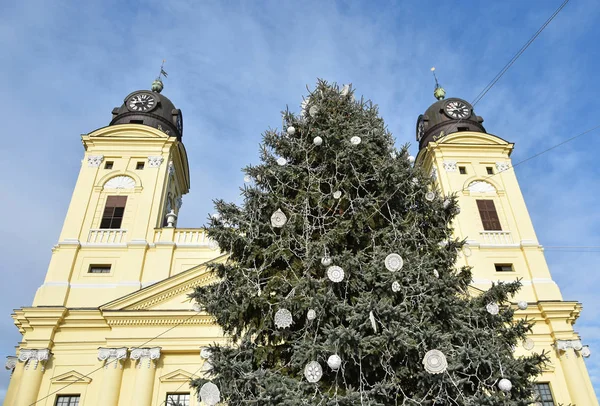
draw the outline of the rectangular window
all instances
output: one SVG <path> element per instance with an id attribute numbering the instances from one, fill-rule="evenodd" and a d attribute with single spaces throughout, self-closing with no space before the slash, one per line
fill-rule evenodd
<path id="1" fill-rule="evenodd" d="M 463 174 L 467 174 L 466 167 L 462 166 L 459 166 L 459 173 L 465 175 Z"/>
<path id="2" fill-rule="evenodd" d="M 90 265 L 89 268 L 88 273 L 101 274 L 110 273 L 111 269 L 111 265 Z"/>
<path id="3" fill-rule="evenodd" d="M 137 162 L 136 166 L 136 170 L 143 170 L 144 168 L 144 162 Z"/>
<path id="4" fill-rule="evenodd" d="M 511 272 L 514 270 L 512 264 L 495 264 L 495 268 L 496 272 Z"/>
<path id="5" fill-rule="evenodd" d="M 535 399 L 541 406 L 555 406 L 555 404 L 550 387 L 549 383 L 536 383 L 534 390 L 537 396 Z"/>
<path id="6" fill-rule="evenodd" d="M 100 226 L 101 229 L 118 229 L 121 227 L 127 196 L 108 196 L 102 218 Z"/>
<path id="7" fill-rule="evenodd" d="M 58 397 L 57 395 L 55 406 L 79 406 L 80 395 L 59 395 Z"/>
<path id="8" fill-rule="evenodd" d="M 190 404 L 190 394 L 188 393 L 170 393 L 172 394 L 167 394 L 166 402 L 166 406 L 189 406 Z"/>
<path id="9" fill-rule="evenodd" d="M 104 168 L 107 169 L 113 169 L 113 166 L 114 162 L 112 161 L 106 161 L 105 164 Z"/>
<path id="10" fill-rule="evenodd" d="M 492 175 L 494 174 L 493 167 L 486 167 L 486 170 L 488 175 Z"/>
<path id="11" fill-rule="evenodd" d="M 488 230 L 490 231 L 494 230 L 498 231 L 502 230 L 493 200 L 476 200 L 477 204 L 480 215 L 483 225 L 484 230 Z"/>

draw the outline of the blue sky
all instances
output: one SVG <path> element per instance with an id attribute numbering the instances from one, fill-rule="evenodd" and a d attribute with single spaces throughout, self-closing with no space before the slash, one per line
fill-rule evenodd
<path id="1" fill-rule="evenodd" d="M 138 2 L 110 1 L 68 2 L 33 1 L 0 3 L 0 74 L 2 123 L 0 150 L 0 211 L 7 217 L 0 241 L 2 255 L 0 297 L 0 354 L 13 355 L 20 336 L 9 315 L 14 308 L 30 304 L 37 287 L 43 282 L 52 246 L 56 243 L 84 152 L 79 135 L 109 124 L 112 109 L 131 91 L 149 87 L 164 57 L 168 74 L 164 92 L 183 111 L 185 127 L 184 141 L 190 158 L 192 190 L 185 198 L 178 226 L 200 227 L 211 210 L 213 198 L 238 199 L 238 187 L 244 180 L 239 168 L 256 161 L 261 131 L 281 125 L 280 111 L 288 105 L 298 112 L 302 94 L 320 78 L 341 83 L 353 83 L 358 92 L 375 101 L 399 145 L 413 141 L 416 118 L 433 102 L 430 66 L 435 66 L 448 95 L 472 100 L 563 0 L 483 2 L 397 1 L 352 2 L 316 1 L 154 1 Z M 477 114 L 484 117 L 487 130 L 517 144 L 512 161 L 517 162 L 600 123 L 597 106 L 600 25 L 600 5 L 594 0 L 574 0 L 568 5 L 499 82 L 476 107 Z M 597 209 L 600 184 L 596 150 L 600 147 L 600 130 L 517 167 L 517 175 L 540 241 L 545 246 L 600 246 L 600 213 Z M 593 351 L 587 362 L 596 390 L 600 394 L 600 342 L 599 253 L 548 251 L 545 256 L 566 300 L 580 300 L 585 308 L 575 327 Z M 0 400 L 8 382 L 7 371 L 0 378 Z"/>

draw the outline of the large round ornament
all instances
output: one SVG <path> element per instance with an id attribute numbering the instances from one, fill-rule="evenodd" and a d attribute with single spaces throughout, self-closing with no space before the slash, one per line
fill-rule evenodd
<path id="1" fill-rule="evenodd" d="M 411 155 L 412 156 L 408 156 L 408 160 L 411 164 L 415 162 L 415 157 Z"/>
<path id="2" fill-rule="evenodd" d="M 251 182 L 251 178 L 250 175 L 246 175 L 245 177 L 244 175 L 244 182 L 247 183 Z"/>
<path id="3" fill-rule="evenodd" d="M 220 402 L 220 392 L 218 387 L 214 383 L 210 382 L 206 382 L 201 388 L 199 393 L 201 401 L 207 405 L 211 406 L 215 405 Z"/>
<path id="4" fill-rule="evenodd" d="M 496 303 L 492 302 L 487 304 L 486 309 L 488 312 L 489 313 L 493 315 L 497 315 L 499 312 L 499 305 Z"/>
<path id="5" fill-rule="evenodd" d="M 318 382 L 321 378 L 323 374 L 323 371 L 321 366 L 318 362 L 314 361 L 311 361 L 306 365 L 304 370 L 304 374 L 308 382 L 314 383 Z"/>
<path id="6" fill-rule="evenodd" d="M 283 227 L 287 222 L 287 217 L 284 212 L 279 209 L 272 214 L 271 219 L 271 223 L 272 227 L 279 228 Z"/>
<path id="7" fill-rule="evenodd" d="M 400 282 L 394 281 L 392 284 L 392 291 L 395 292 L 399 292 L 401 288 L 400 284 L 398 283 Z"/>
<path id="8" fill-rule="evenodd" d="M 437 350 L 429 350 L 425 355 L 422 362 L 427 372 L 431 374 L 439 374 L 444 372 L 447 368 L 447 361 L 445 355 L 441 351 Z"/>
<path id="9" fill-rule="evenodd" d="M 295 127 L 291 126 L 289 126 L 286 131 L 288 135 L 294 135 L 296 130 L 295 131 Z"/>
<path id="10" fill-rule="evenodd" d="M 336 371 L 340 368 L 342 361 L 340 357 L 336 354 L 334 354 L 330 356 L 327 361 L 328 366 L 334 371 Z"/>
<path id="11" fill-rule="evenodd" d="M 385 265 L 388 270 L 392 272 L 395 272 L 403 268 L 404 262 L 402 258 L 399 254 L 393 253 L 388 255 L 385 259 Z"/>
<path id="12" fill-rule="evenodd" d="M 337 283 L 341 282 L 344 278 L 345 274 L 344 275 L 344 271 L 341 267 L 333 265 L 335 266 L 330 266 L 327 270 L 327 275 L 329 279 L 333 282 Z"/>
<path id="13" fill-rule="evenodd" d="M 281 328 L 286 328 L 290 326 L 291 326 L 293 320 L 292 315 L 290 311 L 284 308 L 277 310 L 274 319 L 276 327 Z"/>
<path id="14" fill-rule="evenodd" d="M 527 301 L 522 300 L 518 302 L 517 305 L 520 310 L 526 310 L 528 308 L 528 304 Z"/>
<path id="15" fill-rule="evenodd" d="M 508 392 L 512 389 L 512 385 L 511 381 L 505 378 L 502 378 L 498 383 L 498 387 L 501 391 Z"/>
<path id="16" fill-rule="evenodd" d="M 309 309 L 307 313 L 307 319 L 310 321 L 314 320 L 316 317 L 316 311 L 313 309 Z"/>
<path id="17" fill-rule="evenodd" d="M 352 136 L 350 140 L 351 144 L 356 145 L 360 144 L 362 140 L 361 139 L 361 138 L 357 136 Z"/>
<path id="18" fill-rule="evenodd" d="M 435 193 L 431 191 L 430 191 L 425 194 L 425 196 L 426 200 L 431 201 L 433 201 L 435 198 Z"/>
<path id="19" fill-rule="evenodd" d="M 201 305 L 198 303 L 194 303 L 193 306 L 193 311 L 197 312 L 201 312 L 203 309 L 202 305 Z"/>
<path id="20" fill-rule="evenodd" d="M 277 164 L 281 166 L 285 166 L 287 164 L 287 160 L 285 158 L 281 157 L 277 159 Z"/>
<path id="21" fill-rule="evenodd" d="M 535 345 L 534 341 L 530 338 L 526 338 L 523 342 L 523 346 L 526 350 L 531 351 L 535 346 Z"/>
<path id="22" fill-rule="evenodd" d="M 320 136 L 316 136 L 315 138 L 314 136 L 313 143 L 314 145 L 318 146 L 322 145 L 323 141 L 323 140 Z"/>

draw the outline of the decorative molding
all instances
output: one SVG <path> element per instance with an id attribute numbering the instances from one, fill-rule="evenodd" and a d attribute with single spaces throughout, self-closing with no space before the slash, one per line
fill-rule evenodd
<path id="1" fill-rule="evenodd" d="M 88 163 L 88 167 L 99 167 L 103 161 L 104 160 L 104 156 L 102 155 L 89 155 L 87 158 Z"/>
<path id="2" fill-rule="evenodd" d="M 5 369 L 7 370 L 11 370 L 12 372 L 16 366 L 18 359 L 16 356 L 7 356 L 7 359 L 5 365 Z"/>
<path id="3" fill-rule="evenodd" d="M 455 161 L 451 161 L 447 160 L 443 162 L 443 164 L 444 170 L 447 172 L 456 172 L 457 170 L 457 162 Z"/>
<path id="4" fill-rule="evenodd" d="M 567 359 L 569 355 L 567 351 L 572 348 L 575 353 L 579 353 L 579 355 L 586 358 L 590 356 L 589 347 L 582 344 L 581 340 L 575 339 L 573 340 L 556 340 L 554 345 L 559 354 L 560 355 L 564 354 Z"/>
<path id="5" fill-rule="evenodd" d="M 160 167 L 160 166 L 164 160 L 165 159 L 161 156 L 148 156 L 148 159 L 149 167 Z"/>
<path id="6" fill-rule="evenodd" d="M 163 383 L 168 382 L 188 382 L 198 377 L 197 376 L 182 369 L 177 370 L 162 376 L 158 379 Z"/>
<path id="7" fill-rule="evenodd" d="M 211 272 L 203 275 L 203 277 L 194 280 L 158 295 L 152 297 L 148 300 L 139 303 L 132 307 L 132 310 L 144 310 L 149 308 L 155 304 L 166 301 L 167 300 L 182 293 L 193 290 L 195 287 L 206 284 L 206 283 L 216 279 L 216 276 Z"/>
<path id="8" fill-rule="evenodd" d="M 98 359 L 101 361 L 105 361 L 104 368 L 106 369 L 110 363 L 114 363 L 114 368 L 116 369 L 118 364 L 122 370 L 122 365 L 120 361 L 127 358 L 127 347 L 117 348 L 106 348 L 100 347 L 98 350 Z"/>
<path id="9" fill-rule="evenodd" d="M 136 185 L 135 180 L 129 176 L 121 175 L 120 176 L 116 176 L 108 180 L 104 185 L 104 189 L 133 189 Z"/>
<path id="10" fill-rule="evenodd" d="M 147 368 L 148 368 L 155 363 L 151 362 L 160 358 L 161 354 L 161 347 L 153 347 L 151 348 L 135 348 L 131 350 L 130 358 L 135 361 L 138 361 L 135 368 L 142 368 L 142 363 L 146 364 Z"/>
<path id="11" fill-rule="evenodd" d="M 497 172 L 502 172 L 508 170 L 510 167 L 510 163 L 508 162 L 496 162 L 495 167 L 496 165 Z"/>
<path id="12" fill-rule="evenodd" d="M 185 317 L 174 316 L 170 318 L 145 316 L 142 318 L 136 317 L 107 319 L 107 324 L 110 326 L 158 326 L 181 325 L 216 325 L 216 321 L 212 316 L 202 315 L 198 315 L 194 317 L 190 317 L 188 312 Z"/>
<path id="13" fill-rule="evenodd" d="M 496 193 L 496 190 L 494 186 L 488 182 L 484 181 L 474 181 L 469 184 L 468 189 L 471 193 Z"/>
<path id="14" fill-rule="evenodd" d="M 74 370 L 63 374 L 62 374 L 51 379 L 51 383 L 56 384 L 64 384 L 66 383 L 70 385 L 79 383 L 88 384 L 92 382 L 92 379 L 87 376 L 80 373 Z"/>
<path id="15" fill-rule="evenodd" d="M 42 364 L 41 370 L 44 371 L 44 365 L 51 355 L 50 350 L 48 349 L 21 349 L 18 360 L 25 363 L 25 369 L 29 369 L 32 364 L 35 371 L 40 361 Z"/>

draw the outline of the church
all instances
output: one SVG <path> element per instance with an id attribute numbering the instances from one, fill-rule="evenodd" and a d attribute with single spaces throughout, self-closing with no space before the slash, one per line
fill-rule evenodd
<path id="1" fill-rule="evenodd" d="M 188 295 L 194 288 L 215 281 L 207 265 L 228 258 L 201 228 L 180 228 L 176 225 L 183 197 L 190 189 L 190 174 L 184 141 L 182 112 L 162 93 L 163 81 L 156 79 L 149 90 L 138 90 L 126 96 L 121 106 L 113 109 L 110 124 L 82 136 L 84 151 L 79 174 L 60 236 L 52 251 L 49 267 L 31 306 L 16 309 L 12 317 L 23 338 L 16 345 L 16 355 L 9 354 L 5 367 L 12 374 L 4 406 L 201 406 L 188 381 L 203 374 L 209 367 L 205 346 L 225 339 L 219 326 L 189 300 Z M 419 151 L 414 163 L 433 175 L 441 194 L 457 193 L 461 210 L 454 223 L 455 235 L 469 242 L 458 264 L 474 267 L 473 291 L 486 290 L 492 282 L 522 279 L 523 286 L 514 304 L 517 316 L 536 319 L 533 334 L 515 350 L 516 356 L 533 351 L 549 353 L 550 362 L 535 383 L 540 405 L 599 405 L 583 359 L 590 356 L 590 351 L 573 328 L 583 306 L 580 302 L 563 300 L 559 288 L 552 278 L 509 158 L 515 145 L 487 131 L 469 103 L 459 98 L 446 98 L 442 87 L 435 87 L 436 101 L 417 119 L 416 134 Z"/>

